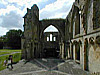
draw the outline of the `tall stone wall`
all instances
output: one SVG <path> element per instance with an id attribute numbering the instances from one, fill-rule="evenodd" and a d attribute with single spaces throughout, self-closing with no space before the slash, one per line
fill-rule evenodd
<path id="1" fill-rule="evenodd" d="M 100 66 L 99 68 L 100 64 L 99 66 L 100 60 L 100 44 L 95 42 L 98 40 L 99 43 L 100 39 L 99 38 L 100 34 L 99 17 L 100 11 L 99 7 L 100 1 L 98 0 L 76 0 L 73 4 L 72 8 L 67 17 L 66 22 L 67 22 L 65 28 L 66 26 L 65 31 L 67 31 L 69 32 L 64 32 L 66 33 L 65 35 L 65 39 L 70 42 L 70 50 L 69 47 L 67 47 L 68 55 L 67 57 L 71 57 L 75 61 L 78 63 L 80 63 L 81 67 L 85 70 L 87 70 L 91 72 L 100 72 Z M 76 44 L 79 44 L 80 48 L 80 60 L 78 60 L 76 59 L 77 55 L 77 48 Z M 77 31 L 78 25 L 74 25 L 77 24 L 77 22 L 81 23 L 79 24 L 80 28 L 80 34 L 79 32 L 76 36 L 75 31 Z M 70 39 L 67 39 L 68 34 L 70 34 Z M 77 18 L 78 16 L 76 13 L 76 12 L 79 13 L 79 19 Z M 80 10 L 76 11 L 76 9 L 77 8 Z M 70 29 L 71 31 L 71 32 L 69 31 L 67 30 Z"/>

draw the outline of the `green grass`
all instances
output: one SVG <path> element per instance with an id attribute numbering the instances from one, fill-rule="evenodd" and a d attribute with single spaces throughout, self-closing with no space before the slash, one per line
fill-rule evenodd
<path id="1" fill-rule="evenodd" d="M 0 49 L 0 55 L 6 54 L 10 54 L 14 52 L 21 52 L 21 50 L 16 50 L 4 49 Z"/>
<path id="2" fill-rule="evenodd" d="M 16 52 L 21 52 L 21 50 L 17 50 L 5 49 L 0 49 L 0 55 L 7 54 L 9 54 L 7 55 L 1 56 L 0 59 L 0 71 L 6 68 L 6 66 L 4 66 L 4 59 L 5 61 L 7 57 L 8 59 L 8 57 L 11 53 Z M 21 53 L 16 53 L 11 55 L 13 55 L 13 62 L 16 63 L 21 59 Z"/>
<path id="3" fill-rule="evenodd" d="M 5 59 L 7 59 L 5 58 L 9 56 L 8 55 L 0 57 L 0 71 L 6 68 L 7 67 L 3 65 L 5 64 L 3 64 Z"/>
<path id="4" fill-rule="evenodd" d="M 10 54 L 12 52 L 1 52 L 0 50 L 0 55 L 6 54 Z"/>
<path id="5" fill-rule="evenodd" d="M 21 52 L 21 50 L 19 48 L 18 50 L 14 49 L 15 50 L 11 49 L 0 49 L 0 51 L 5 51 L 16 52 Z"/>
<path id="6" fill-rule="evenodd" d="M 1 56 L 0 59 L 0 71 L 6 68 L 6 66 L 4 66 L 4 59 L 5 61 L 7 57 L 8 58 L 9 55 L 4 55 L 6 56 Z M 21 53 L 15 53 L 17 54 L 12 54 L 13 56 L 13 62 L 16 63 L 21 59 Z"/>

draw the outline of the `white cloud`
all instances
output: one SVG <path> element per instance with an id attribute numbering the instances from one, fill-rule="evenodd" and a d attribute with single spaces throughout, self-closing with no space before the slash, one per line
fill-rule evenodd
<path id="1" fill-rule="evenodd" d="M 10 13 L 12 11 L 16 11 L 16 13 L 23 15 L 24 15 L 24 12 L 18 8 L 17 8 L 13 5 L 8 5 L 6 9 L 0 9 L 0 17 L 2 15 L 6 16 L 5 15 Z"/>
<path id="2" fill-rule="evenodd" d="M 12 11 L 8 14 L 5 15 L 7 16 L 1 16 L 2 20 L 1 22 L 1 26 L 6 28 L 7 26 L 8 29 L 15 28 L 21 28 L 23 24 L 23 20 L 20 14 L 18 14 L 14 11 Z"/>
<path id="3" fill-rule="evenodd" d="M 51 0 L 53 1 L 47 0 L 0 0 L 0 28 L 5 30 L 3 33 L 3 31 L 0 31 L 1 32 L 2 32 L 2 34 L 5 34 L 6 31 L 13 28 L 16 29 L 20 28 L 21 29 L 22 29 L 23 23 L 23 18 L 22 18 L 25 14 L 27 12 L 27 8 L 31 8 L 33 4 L 38 4 L 36 5 L 40 6 L 40 19 L 51 18 L 65 18 L 69 12 L 72 4 L 74 1 L 75 0 Z M 0 36 L 1 34 L 0 32 Z"/>
<path id="4" fill-rule="evenodd" d="M 74 1 L 75 0 L 57 0 L 57 1 L 51 4 L 44 6 L 46 7 L 41 10 L 40 11 L 40 19 L 49 18 L 65 18 L 69 12 Z"/>
<path id="5" fill-rule="evenodd" d="M 1 0 L 0 3 L 7 5 L 8 4 L 5 0 Z"/>
<path id="6" fill-rule="evenodd" d="M 9 31 L 7 28 L 0 27 L 0 36 L 3 35 L 7 34 L 5 33 Z"/>

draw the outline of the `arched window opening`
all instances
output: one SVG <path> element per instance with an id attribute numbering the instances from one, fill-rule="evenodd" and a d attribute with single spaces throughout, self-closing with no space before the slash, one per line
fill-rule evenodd
<path id="1" fill-rule="evenodd" d="M 58 29 L 52 25 L 48 26 L 44 31 L 45 32 L 58 32 Z"/>
<path id="2" fill-rule="evenodd" d="M 59 56 L 60 48 L 59 43 L 61 39 L 61 36 L 60 29 L 58 30 L 57 28 L 59 27 L 56 28 L 55 26 L 51 25 L 50 25 L 47 27 L 46 25 L 45 30 L 43 27 L 44 31 L 42 32 L 42 34 L 43 32 L 42 37 L 41 39 L 43 43 L 42 47 L 43 45 L 44 57 L 58 57 Z"/>
<path id="3" fill-rule="evenodd" d="M 53 40 L 56 41 L 56 37 L 54 37 Z"/>
<path id="4" fill-rule="evenodd" d="M 80 11 L 79 13 L 79 8 L 76 7 L 76 11 L 75 20 L 75 35 L 80 34 L 80 13 L 79 15 Z"/>
<path id="5" fill-rule="evenodd" d="M 52 34 L 50 34 L 50 41 L 52 41 Z"/>
<path id="6" fill-rule="evenodd" d="M 55 26 L 51 25 L 49 26 L 44 30 L 44 34 L 46 38 L 46 41 L 48 42 L 51 41 L 49 42 L 53 41 L 56 42 L 57 39 L 59 39 L 55 36 L 59 36 L 59 32 L 57 28 Z"/>
<path id="7" fill-rule="evenodd" d="M 49 41 L 49 37 L 47 37 L 47 41 Z"/>

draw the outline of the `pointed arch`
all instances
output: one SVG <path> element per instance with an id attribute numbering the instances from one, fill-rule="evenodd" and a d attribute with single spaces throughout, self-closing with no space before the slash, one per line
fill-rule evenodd
<path id="1" fill-rule="evenodd" d="M 58 30 L 55 26 L 51 25 L 47 27 L 44 31 L 45 32 L 58 32 Z"/>
<path id="2" fill-rule="evenodd" d="M 47 20 L 43 20 L 41 21 L 40 32 L 40 38 L 41 38 L 43 33 L 45 29 L 51 25 L 58 29 L 58 30 L 61 35 L 62 39 L 64 39 L 65 31 L 65 20 L 63 19 L 49 19 Z"/>
<path id="3" fill-rule="evenodd" d="M 63 38 L 64 36 L 64 35 L 62 31 L 59 27 L 59 26 L 51 24 L 44 26 L 41 30 L 40 35 L 40 39 L 42 35 L 43 34 L 45 29 L 49 27 L 51 25 L 55 27 L 61 35 Z"/>

